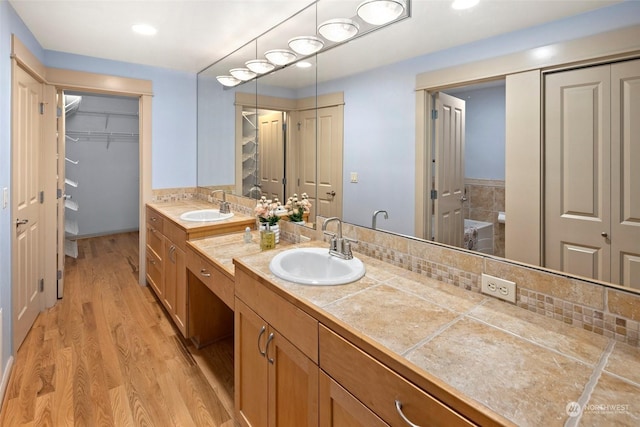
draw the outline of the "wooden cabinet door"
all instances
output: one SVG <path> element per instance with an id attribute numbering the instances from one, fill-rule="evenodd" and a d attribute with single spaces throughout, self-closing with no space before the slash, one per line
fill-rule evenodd
<path id="1" fill-rule="evenodd" d="M 187 337 L 187 301 L 186 270 L 185 255 L 184 251 L 171 241 L 166 238 L 165 255 L 165 286 L 163 298 L 163 303 L 171 315 L 176 325 L 184 337 Z"/>
<path id="2" fill-rule="evenodd" d="M 164 253 L 164 236 L 155 228 L 151 224 L 147 223 L 146 228 L 146 236 L 147 240 L 146 253 L 146 258 L 147 262 L 146 269 L 146 274 L 147 280 L 158 297 L 162 300 L 164 292 L 164 267 L 163 263 Z"/>
<path id="3" fill-rule="evenodd" d="M 307 426 L 312 427 L 318 426 L 318 366 L 307 357 L 290 342 L 276 331 L 269 327 L 269 337 L 273 333 L 273 338 L 269 343 L 266 349 L 266 356 L 269 370 L 268 381 L 268 405 L 269 427 Z"/>
<path id="4" fill-rule="evenodd" d="M 326 374 L 321 371 L 319 380 L 320 384 L 319 391 L 319 422 L 320 427 L 388 427 L 389 425 L 382 420 L 352 395 Z"/>
<path id="5" fill-rule="evenodd" d="M 244 426 L 267 427 L 268 402 L 267 398 L 268 386 L 268 369 L 265 350 L 268 337 L 268 324 L 240 300 L 236 298 L 235 305 L 235 341 L 234 345 L 235 355 L 234 371 L 235 385 L 234 397 L 236 414 L 240 423 Z"/>

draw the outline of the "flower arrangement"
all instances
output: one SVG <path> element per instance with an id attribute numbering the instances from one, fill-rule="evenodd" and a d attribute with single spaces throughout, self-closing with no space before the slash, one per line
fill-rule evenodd
<path id="1" fill-rule="evenodd" d="M 277 215 L 277 211 L 283 209 L 281 204 L 277 197 L 272 200 L 268 199 L 263 195 L 258 201 L 255 208 L 255 212 L 258 217 L 259 221 L 264 224 L 269 224 L 269 226 L 275 226 L 280 219 L 280 216 Z"/>
<path id="2" fill-rule="evenodd" d="M 297 193 L 288 198 L 285 208 L 287 209 L 289 220 L 293 222 L 299 222 L 303 221 L 304 213 L 310 213 L 311 203 L 308 197 L 307 193 L 303 193 L 299 199 Z"/>

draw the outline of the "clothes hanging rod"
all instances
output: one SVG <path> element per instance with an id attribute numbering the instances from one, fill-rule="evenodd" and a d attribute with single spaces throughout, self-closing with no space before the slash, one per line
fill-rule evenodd
<path id="1" fill-rule="evenodd" d="M 74 140 L 68 135 L 81 136 L 92 136 L 113 137 L 139 137 L 139 133 L 116 132 L 94 131 L 87 131 L 67 130 L 65 136 L 68 138 Z"/>
<path id="2" fill-rule="evenodd" d="M 109 111 L 100 111 L 80 110 L 76 110 L 75 114 L 93 115 L 97 115 L 101 116 L 108 115 L 128 117 L 139 117 L 139 113 L 137 112 L 125 113 L 121 112 Z"/>

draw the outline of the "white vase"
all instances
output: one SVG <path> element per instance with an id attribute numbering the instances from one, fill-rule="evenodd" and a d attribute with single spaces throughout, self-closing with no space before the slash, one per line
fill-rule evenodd
<path id="1" fill-rule="evenodd" d="M 274 232 L 275 234 L 275 240 L 276 244 L 279 243 L 280 232 L 279 225 L 277 224 L 270 226 L 270 230 Z M 260 226 L 259 230 L 266 230 L 267 228 L 267 224 L 261 223 Z"/>

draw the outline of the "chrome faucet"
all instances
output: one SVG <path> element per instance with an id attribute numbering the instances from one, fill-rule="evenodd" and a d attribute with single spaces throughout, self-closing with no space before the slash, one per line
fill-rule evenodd
<path id="1" fill-rule="evenodd" d="M 357 243 L 359 241 L 342 236 L 342 221 L 337 217 L 331 217 L 326 219 L 325 219 L 322 225 L 322 230 L 324 234 L 331 237 L 330 244 L 329 253 L 337 257 L 348 260 L 354 258 L 351 249 L 351 243 Z M 325 231 L 329 223 L 334 221 L 338 222 L 337 234 Z"/>
<path id="2" fill-rule="evenodd" d="M 221 190 L 215 190 L 211 192 L 211 196 L 213 197 L 215 193 L 221 192 L 222 194 L 222 201 L 220 204 L 220 209 L 219 209 L 222 214 L 230 213 L 230 203 L 226 201 L 226 193 L 225 191 L 220 189 Z"/>
<path id="3" fill-rule="evenodd" d="M 388 219 L 388 214 L 386 210 L 377 210 L 373 213 L 372 220 L 372 229 L 376 230 L 377 219 L 377 215 L 381 213 L 384 213 L 384 218 L 385 220 Z"/>

